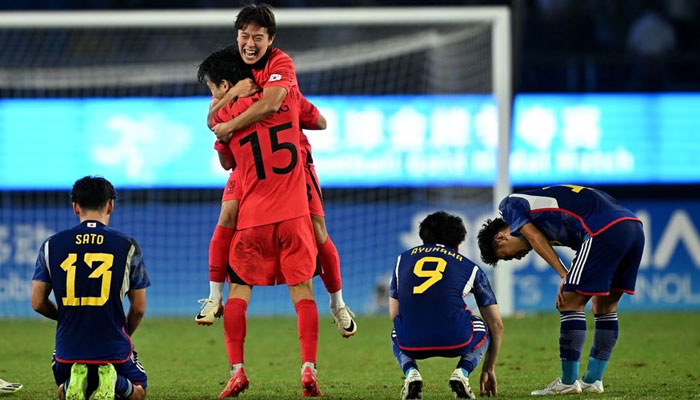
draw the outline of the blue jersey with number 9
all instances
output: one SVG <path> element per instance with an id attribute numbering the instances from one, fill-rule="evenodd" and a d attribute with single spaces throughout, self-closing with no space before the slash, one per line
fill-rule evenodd
<path id="1" fill-rule="evenodd" d="M 470 343 L 472 336 L 471 312 L 466 308 L 465 297 L 472 292 L 479 307 L 483 307 L 496 304 L 496 300 L 486 275 L 476 264 L 464 256 L 442 245 L 425 244 L 408 250 L 399 256 L 392 276 L 390 296 L 399 301 L 399 314 L 394 321 L 399 347 L 404 350 L 420 351 L 429 350 L 448 350 L 465 346 Z"/>
<path id="2" fill-rule="evenodd" d="M 123 306 L 123 298 L 129 290 L 147 288 L 150 284 L 143 261 L 140 248 L 134 240 L 96 221 L 85 221 L 74 228 L 60 232 L 46 240 L 40 248 L 33 280 L 51 283 L 58 309 L 58 321 L 56 335 L 56 358 L 59 362 L 118 363 L 127 361 L 133 349 L 130 338 L 126 331 L 126 319 Z"/>

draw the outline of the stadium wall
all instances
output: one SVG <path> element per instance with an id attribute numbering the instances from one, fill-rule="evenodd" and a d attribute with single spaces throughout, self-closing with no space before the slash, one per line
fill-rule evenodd
<path id="1" fill-rule="evenodd" d="M 340 253 L 346 301 L 359 313 L 385 313 L 389 279 L 397 254 L 418 243 L 417 227 L 420 220 L 428 213 L 440 208 L 462 215 L 466 223 L 469 236 L 460 251 L 478 263 L 475 235 L 484 219 L 492 215 L 489 204 L 402 204 L 382 201 L 368 204 L 327 203 L 327 225 Z M 130 234 L 141 243 L 153 286 L 148 291 L 148 316 L 192 316 L 197 308 L 197 299 L 206 295 L 208 289 L 206 265 L 208 242 L 218 211 L 216 202 L 156 202 L 119 204 L 111 225 Z M 625 296 L 621 304 L 625 309 L 648 310 L 700 310 L 700 199 L 637 200 L 624 202 L 644 220 L 647 242 L 634 296 Z M 30 306 L 30 289 L 36 254 L 43 240 L 53 233 L 76 224 L 76 219 L 67 205 L 26 204 L 4 213 L 0 222 L 0 317 L 36 317 Z M 498 268 L 513 268 L 515 310 L 525 312 L 551 311 L 558 282 L 556 274 L 532 253 L 522 260 L 502 264 Z M 250 315 L 293 314 L 286 287 L 255 288 L 249 310 Z M 315 282 L 320 312 L 327 312 L 327 295 L 317 277 Z M 570 262 L 574 252 L 561 252 L 564 263 Z M 374 224 L 357 224 L 358 220 L 373 220 Z M 491 267 L 483 267 L 490 274 Z"/>

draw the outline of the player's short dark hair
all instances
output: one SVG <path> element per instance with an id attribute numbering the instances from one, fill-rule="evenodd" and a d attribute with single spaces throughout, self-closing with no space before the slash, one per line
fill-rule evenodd
<path id="1" fill-rule="evenodd" d="M 243 62 L 235 46 L 229 46 L 213 52 L 202 61 L 198 67 L 197 76 L 199 82 L 205 84 L 207 78 L 218 87 L 222 80 L 227 80 L 232 84 L 246 78 L 253 78 L 251 68 Z"/>
<path id="2" fill-rule="evenodd" d="M 442 244 L 450 248 L 456 248 L 464 241 L 467 231 L 461 218 L 455 215 L 450 214 L 443 211 L 439 211 L 429 215 L 420 223 L 419 230 L 419 235 L 424 243 Z"/>
<path id="3" fill-rule="evenodd" d="M 116 193 L 112 184 L 105 178 L 97 176 L 86 176 L 77 180 L 74 184 L 71 191 L 71 201 L 78 204 L 82 209 L 89 210 L 101 210 L 107 205 L 110 200 L 116 199 Z"/>
<path id="4" fill-rule="evenodd" d="M 502 218 L 498 217 L 493 219 L 487 219 L 478 233 L 477 239 L 482 261 L 490 265 L 495 267 L 499 259 L 495 252 L 494 239 L 497 233 L 509 226 Z"/>
<path id="5" fill-rule="evenodd" d="M 267 33 L 271 39 L 276 33 L 276 24 L 273 9 L 269 4 L 263 3 L 259 4 L 249 4 L 243 7 L 239 12 L 236 18 L 235 25 L 236 30 L 243 30 L 248 24 L 252 22 L 267 29 Z"/>

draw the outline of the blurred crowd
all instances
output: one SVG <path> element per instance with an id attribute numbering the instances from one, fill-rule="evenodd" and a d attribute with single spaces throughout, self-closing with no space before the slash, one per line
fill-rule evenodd
<path id="1" fill-rule="evenodd" d="M 513 0 L 509 1 L 447 0 L 434 0 L 429 3 L 435 6 L 481 5 L 507 5 L 511 7 L 513 19 L 514 71 L 514 90 L 521 92 L 700 91 L 700 0 Z M 98 2 L 87 0 L 53 0 L 20 2 L 0 0 L 0 10 L 32 9 L 40 10 L 200 8 L 239 7 L 241 2 L 237 0 L 102 0 Z M 276 7 L 418 6 L 426 4 L 426 0 L 265 0 Z"/>

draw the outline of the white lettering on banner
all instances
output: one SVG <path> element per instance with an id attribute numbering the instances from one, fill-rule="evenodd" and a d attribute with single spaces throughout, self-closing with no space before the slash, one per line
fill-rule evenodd
<path id="1" fill-rule="evenodd" d="M 548 150 L 555 135 L 558 129 L 557 119 L 553 109 L 536 105 L 523 111 L 520 117 L 516 122 L 516 131 L 518 136 L 529 145 L 539 150 Z"/>
<path id="2" fill-rule="evenodd" d="M 366 152 L 384 145 L 384 135 L 383 131 L 384 121 L 384 114 L 378 109 L 369 108 L 362 110 L 348 110 L 345 114 L 344 119 L 345 145 L 351 149 L 361 149 Z"/>
<path id="3" fill-rule="evenodd" d="M 12 248 L 9 242 L 9 234 L 10 230 L 8 225 L 0 225 L 0 265 L 6 262 L 10 259 L 12 252 Z"/>
<path id="4" fill-rule="evenodd" d="M 39 248 L 45 239 L 55 232 L 47 228 L 40 222 L 35 224 L 21 224 L 15 225 L 13 231 L 14 247 L 14 262 L 17 264 L 28 264 L 32 265 L 35 263 Z"/>
<path id="5" fill-rule="evenodd" d="M 666 273 L 662 275 L 655 274 L 650 276 L 639 275 L 636 282 L 635 295 L 630 297 L 633 303 L 665 303 L 674 304 L 678 303 L 693 304 L 700 304 L 700 292 L 693 292 L 692 285 L 692 278 L 691 274 Z"/>
<path id="6" fill-rule="evenodd" d="M 586 106 L 574 106 L 572 107 L 566 107 L 562 109 L 561 114 L 563 125 L 561 132 L 564 146 L 570 149 L 577 149 L 596 150 L 600 145 L 600 141 L 602 134 L 600 126 L 600 110 L 598 107 Z"/>
<path id="7" fill-rule="evenodd" d="M 35 263 L 39 248 L 45 239 L 56 233 L 42 224 L 44 223 L 37 223 L 35 224 L 17 224 L 13 226 L 7 225 L 0 225 L 0 265 L 11 261 L 15 264 L 35 265 Z"/>
<path id="8" fill-rule="evenodd" d="M 432 111 L 430 118 L 430 144 L 434 147 L 441 149 L 450 146 L 461 149 L 467 147 L 471 140 L 470 125 L 471 114 L 463 108 L 439 108 Z"/>
<path id="9" fill-rule="evenodd" d="M 15 273 L 10 273 L 7 279 L 0 279 L 0 302 L 7 301 L 25 301 L 31 299 L 31 278 L 27 279 L 24 279 Z"/>
<path id="10" fill-rule="evenodd" d="M 91 148 L 91 157 L 97 165 L 110 167 L 117 166 L 123 168 L 125 176 L 131 179 L 131 182 L 157 182 L 156 172 L 158 167 L 171 162 L 186 152 L 194 134 L 188 126 L 171 121 L 166 114 L 150 114 L 136 115 L 114 114 L 107 119 L 104 126 L 95 127 L 96 132 L 102 133 L 107 130 L 99 144 Z M 162 146 L 163 142 L 168 142 L 168 146 Z"/>
<path id="11" fill-rule="evenodd" d="M 672 215 L 669 222 L 661 238 L 654 254 L 654 267 L 660 269 L 666 268 L 679 243 L 683 242 L 695 267 L 700 269 L 700 236 L 695 228 L 689 215 L 685 210 L 675 210 Z"/>
<path id="12" fill-rule="evenodd" d="M 388 129 L 392 149 L 401 150 L 406 150 L 419 149 L 423 147 L 425 142 L 425 137 L 427 130 L 427 118 L 412 107 L 407 106 L 402 108 L 389 118 Z"/>

